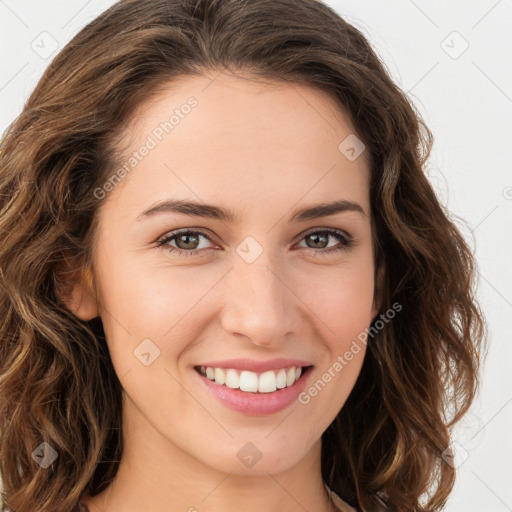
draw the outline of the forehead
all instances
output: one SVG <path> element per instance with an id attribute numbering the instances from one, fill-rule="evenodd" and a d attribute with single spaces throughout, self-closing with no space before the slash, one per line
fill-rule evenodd
<path id="1" fill-rule="evenodd" d="M 152 141 L 151 148 L 141 160 L 134 163 L 134 169 L 118 188 L 129 187 L 130 194 L 145 195 L 146 202 L 165 192 L 182 198 L 199 199 L 212 203 L 230 196 L 238 197 L 266 199 L 270 201 L 291 200 L 290 193 L 298 201 L 307 194 L 309 199 L 333 200 L 356 195 L 359 202 L 367 200 L 369 174 L 366 151 L 353 161 L 343 153 L 343 142 L 356 135 L 349 116 L 329 93 L 307 85 L 234 76 L 219 72 L 195 76 L 182 77 L 160 87 L 157 93 L 140 105 L 123 132 L 119 147 L 122 156 L 118 164 L 128 163 L 131 155 Z"/>
<path id="2" fill-rule="evenodd" d="M 247 135 L 247 130 L 251 131 L 252 137 L 263 135 L 278 130 L 280 124 L 295 124 L 293 133 L 288 132 L 290 136 L 296 136 L 300 133 L 312 135 L 316 132 L 344 134 L 355 133 L 350 117 L 342 105 L 329 93 L 312 85 L 280 80 L 275 80 L 247 75 L 235 76 L 221 72 L 215 73 L 209 72 L 201 75 L 181 76 L 170 82 L 162 82 L 151 96 L 138 107 L 123 132 L 125 142 L 127 136 L 150 132 L 155 127 L 154 122 L 167 122 L 176 111 L 172 129 L 174 137 L 178 137 L 184 129 L 177 130 L 178 125 L 187 125 L 191 122 L 181 122 L 190 117 L 196 129 L 215 124 L 215 129 L 208 133 L 210 139 L 226 135 L 235 136 L 234 128 L 242 128 L 241 135 Z M 192 110 L 187 107 L 192 98 L 196 104 Z M 253 132 L 254 128 L 262 128 L 261 132 Z M 187 110 L 184 115 L 180 110 Z"/>

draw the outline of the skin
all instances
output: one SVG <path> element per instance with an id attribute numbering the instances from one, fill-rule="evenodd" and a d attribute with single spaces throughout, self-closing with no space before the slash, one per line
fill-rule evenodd
<path id="1" fill-rule="evenodd" d="M 262 83 L 223 73 L 182 78 L 144 104 L 122 136 L 127 157 L 143 145 L 149 133 L 192 95 L 198 100 L 198 105 L 105 197 L 99 210 L 100 226 L 94 255 L 93 284 L 84 278 L 74 289 L 68 307 L 83 320 L 101 316 L 113 363 L 123 387 L 123 430 L 125 449 L 115 483 L 98 495 L 82 500 L 92 512 L 158 511 L 261 512 L 308 510 L 325 512 L 334 509 L 324 489 L 321 474 L 321 436 L 343 406 L 358 377 L 365 354 L 365 347 L 306 405 L 295 403 L 281 412 L 259 417 L 232 411 L 200 388 L 194 366 L 204 361 L 244 357 L 263 360 L 281 357 L 303 358 L 315 365 L 308 381 L 313 384 L 345 352 L 378 312 L 375 288 L 369 196 L 370 173 L 365 153 L 351 162 L 337 147 L 354 130 L 338 105 L 328 94 L 301 84 Z M 138 221 L 137 216 L 158 201 L 170 198 L 192 200 L 229 208 L 240 217 L 233 223 L 175 213 L 163 213 Z M 348 211 L 318 219 L 286 222 L 295 209 L 341 199 L 359 202 L 367 216 Z M 355 239 L 354 247 L 329 254 L 324 251 L 341 243 L 330 235 L 322 244 L 307 236 L 324 228 L 337 228 Z M 177 239 L 161 248 L 155 242 L 180 228 L 202 229 L 213 241 L 200 237 L 187 245 Z M 147 337 L 159 348 L 161 354 L 147 367 L 132 352 Z M 260 243 L 263 253 L 250 264 L 235 251 L 248 235 Z M 249 441 L 263 454 L 251 469 L 242 464 L 236 454 Z M 169 253 L 169 245 L 184 251 L 199 247 L 200 255 Z"/>

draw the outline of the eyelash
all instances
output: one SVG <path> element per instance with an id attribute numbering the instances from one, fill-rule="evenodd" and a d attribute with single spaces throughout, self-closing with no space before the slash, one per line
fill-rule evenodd
<path id="1" fill-rule="evenodd" d="M 329 234 L 341 242 L 341 246 L 328 249 L 306 249 L 315 255 L 320 252 L 330 254 L 349 249 L 354 246 L 354 240 L 337 229 L 329 228 L 325 228 L 323 229 L 309 232 L 303 235 L 301 241 L 306 237 L 313 234 Z M 198 249 L 189 251 L 173 247 L 168 245 L 169 242 L 184 234 L 191 234 L 204 236 L 208 240 L 213 243 L 210 237 L 205 232 L 187 229 L 183 229 L 178 231 L 173 232 L 157 242 L 158 247 L 168 246 L 164 248 L 172 253 L 185 254 L 188 256 L 194 256 L 205 251 L 209 252 L 214 249 Z"/>

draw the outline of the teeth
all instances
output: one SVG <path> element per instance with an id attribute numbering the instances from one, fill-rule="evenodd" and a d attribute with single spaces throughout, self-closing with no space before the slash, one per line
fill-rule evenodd
<path id="1" fill-rule="evenodd" d="M 229 369 L 226 372 L 226 379 L 225 384 L 226 386 L 231 388 L 236 389 L 240 387 L 240 379 L 236 371 L 237 370 Z"/>
<path id="2" fill-rule="evenodd" d="M 289 369 L 287 373 L 287 386 L 291 386 L 295 381 L 295 368 L 293 367 Z"/>
<path id="3" fill-rule="evenodd" d="M 278 389 L 280 389 L 286 387 L 287 383 L 287 379 L 286 370 L 282 369 L 281 369 L 277 375 L 276 381 L 276 385 Z"/>
<path id="4" fill-rule="evenodd" d="M 239 387 L 241 391 L 250 392 L 258 392 L 258 376 L 256 373 L 248 371 L 242 371 L 240 375 L 239 382 Z"/>
<path id="5" fill-rule="evenodd" d="M 215 368 L 214 371 L 214 379 L 216 383 L 217 384 L 221 385 L 225 383 L 225 373 L 223 369 L 219 368 Z"/>
<path id="6" fill-rule="evenodd" d="M 261 374 L 259 378 L 258 391 L 261 392 L 267 393 L 276 391 L 277 387 L 276 382 L 276 375 L 274 371 L 268 371 Z"/>
<path id="7" fill-rule="evenodd" d="M 302 371 L 302 367 L 292 367 L 268 371 L 258 374 L 254 372 L 243 370 L 215 368 L 200 366 L 200 373 L 219 385 L 225 385 L 230 388 L 248 392 L 271 393 L 292 385 L 300 378 Z"/>

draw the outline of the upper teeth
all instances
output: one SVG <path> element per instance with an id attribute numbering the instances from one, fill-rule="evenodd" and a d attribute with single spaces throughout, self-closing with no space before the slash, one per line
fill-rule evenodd
<path id="1" fill-rule="evenodd" d="M 231 369 L 215 368 L 200 366 L 201 373 L 211 380 L 220 385 L 225 385 L 233 389 L 239 389 L 246 392 L 253 392 L 268 393 L 294 384 L 301 374 L 301 367 L 291 367 L 268 371 L 259 374 L 251 371 Z"/>

